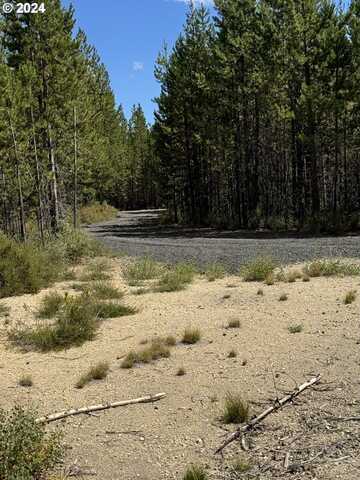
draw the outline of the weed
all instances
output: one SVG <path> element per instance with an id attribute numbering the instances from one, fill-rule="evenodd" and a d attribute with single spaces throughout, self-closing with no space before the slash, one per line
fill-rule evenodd
<path id="1" fill-rule="evenodd" d="M 227 328 L 233 329 L 235 328 L 239 328 L 241 327 L 241 323 L 240 320 L 236 319 L 230 319 L 228 322 Z"/>
<path id="2" fill-rule="evenodd" d="M 344 304 L 347 305 L 352 303 L 356 300 L 357 292 L 354 290 L 352 290 L 346 293 L 344 300 Z"/>
<path id="3" fill-rule="evenodd" d="M 33 386 L 33 381 L 31 375 L 24 375 L 22 376 L 21 376 L 18 382 L 19 385 L 23 387 L 29 387 Z"/>
<path id="4" fill-rule="evenodd" d="M 228 392 L 225 399 L 224 412 L 222 418 L 225 424 L 234 423 L 238 424 L 246 422 L 249 417 L 249 405 L 242 399 L 240 395 Z"/>
<path id="5" fill-rule="evenodd" d="M 127 281 L 129 285 L 139 285 L 142 281 L 155 279 L 160 276 L 164 268 L 162 265 L 148 257 L 145 257 L 134 262 L 130 265 L 124 270 L 124 276 Z"/>
<path id="6" fill-rule="evenodd" d="M 57 292 L 52 292 L 45 295 L 42 300 L 39 308 L 37 313 L 38 317 L 43 319 L 47 318 L 49 319 L 55 317 L 63 305 L 65 301 L 65 297 Z"/>
<path id="7" fill-rule="evenodd" d="M 252 261 L 242 268 L 240 272 L 242 276 L 245 281 L 261 281 L 265 280 L 267 276 L 273 272 L 276 266 L 274 260 L 270 257 L 259 257 Z"/>
<path id="8" fill-rule="evenodd" d="M 207 480 L 208 476 L 206 472 L 202 466 L 196 465 L 190 465 L 192 466 L 188 467 L 183 477 L 183 480 Z"/>
<path id="9" fill-rule="evenodd" d="M 224 266 L 222 264 L 218 263 L 213 263 L 209 265 L 208 265 L 205 270 L 205 275 L 208 281 L 212 282 L 218 279 L 224 278 L 226 274 L 226 270 Z"/>
<path id="10" fill-rule="evenodd" d="M 85 385 L 93 380 L 101 380 L 107 377 L 107 375 L 109 371 L 109 364 L 106 362 L 101 362 L 96 365 L 91 367 L 87 373 L 81 376 L 77 383 L 76 384 L 76 388 L 80 389 L 84 387 Z"/>
<path id="11" fill-rule="evenodd" d="M 44 478 L 48 478 L 50 473 L 62 459 L 63 453 L 63 449 L 61 443 L 61 435 L 58 433 L 47 434 L 44 426 L 36 422 L 36 417 L 35 412 L 16 406 L 11 411 L 0 410 L 0 478 L 3 480 L 30 480 Z"/>
<path id="12" fill-rule="evenodd" d="M 193 344 L 197 343 L 200 339 L 201 337 L 201 333 L 199 329 L 197 328 L 186 328 L 183 335 L 182 342 L 182 343 L 187 344 Z"/>
<path id="13" fill-rule="evenodd" d="M 301 333 L 303 330 L 303 325 L 301 324 L 297 324 L 299 325 L 291 325 L 288 327 L 288 331 L 292 334 Z"/>
<path id="14" fill-rule="evenodd" d="M 286 293 L 282 293 L 279 298 L 279 301 L 287 301 L 288 299 L 288 295 Z"/>

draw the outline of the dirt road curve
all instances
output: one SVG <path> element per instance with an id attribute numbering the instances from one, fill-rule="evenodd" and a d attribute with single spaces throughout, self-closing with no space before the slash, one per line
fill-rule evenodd
<path id="1" fill-rule="evenodd" d="M 271 255 L 283 263 L 293 263 L 319 257 L 337 256 L 356 257 L 360 258 L 360 237 L 352 235 L 339 237 L 322 236 L 312 237 L 289 235 L 280 235 L 276 236 L 266 233 L 258 233 L 239 231 L 218 231 L 207 228 L 189 228 L 174 226 L 160 226 L 159 221 L 160 210 L 145 210 L 143 211 L 121 211 L 117 219 L 86 227 L 87 231 L 107 246 L 115 250 L 134 256 L 141 256 L 148 255 L 157 260 L 171 263 L 183 260 L 195 260 L 198 264 L 203 265 L 216 261 L 224 263 L 232 269 L 236 269 L 251 258 L 261 255 Z"/>

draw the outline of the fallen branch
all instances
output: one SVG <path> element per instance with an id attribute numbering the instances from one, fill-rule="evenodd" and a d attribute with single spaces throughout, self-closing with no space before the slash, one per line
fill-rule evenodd
<path id="1" fill-rule="evenodd" d="M 65 411 L 49 415 L 36 419 L 36 423 L 48 423 L 62 419 L 67 417 L 81 414 L 86 413 L 129 405 L 141 403 L 150 403 L 155 402 L 165 397 L 167 395 L 164 393 L 158 393 L 158 394 L 127 400 L 104 404 L 95 405 L 82 407 L 77 409 L 72 409 Z"/>
<path id="2" fill-rule="evenodd" d="M 319 382 L 321 376 L 320 374 L 300 386 L 290 394 L 287 395 L 281 399 L 275 401 L 273 406 L 270 407 L 263 412 L 258 416 L 253 419 L 247 424 L 239 428 L 229 436 L 215 452 L 215 454 L 219 453 L 228 445 L 235 440 L 240 437 L 244 434 L 252 430 L 254 426 L 264 420 L 267 416 L 276 411 L 282 408 L 285 404 L 290 402 L 306 389 L 311 386 Z"/>

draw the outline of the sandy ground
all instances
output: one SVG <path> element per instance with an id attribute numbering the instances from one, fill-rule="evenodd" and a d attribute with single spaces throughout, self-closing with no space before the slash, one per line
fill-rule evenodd
<path id="1" fill-rule="evenodd" d="M 69 408 L 137 397 L 166 391 L 167 397 L 154 404 L 135 405 L 102 412 L 95 416 L 82 415 L 57 422 L 64 429 L 67 452 L 64 468 L 74 464 L 91 471 L 101 480 L 130 480 L 181 479 L 186 466 L 192 462 L 205 465 L 211 479 L 234 478 L 267 478 L 359 479 L 360 422 L 338 422 L 328 418 L 360 415 L 360 338 L 359 297 L 352 305 L 343 305 L 343 297 L 348 290 L 359 289 L 359 278 L 317 278 L 308 283 L 301 282 L 269 286 L 243 282 L 237 277 L 229 277 L 210 283 L 201 277 L 182 292 L 133 295 L 121 278 L 121 259 L 113 259 L 113 282 L 126 292 L 125 302 L 139 308 L 137 315 L 104 321 L 96 340 L 66 351 L 43 354 L 34 352 L 24 353 L 10 347 L 6 337 L 6 326 L 1 318 L 0 372 L 1 406 L 7 409 L 16 403 L 35 406 L 41 415 Z M 235 426 L 223 426 L 220 418 L 226 391 L 239 392 L 251 403 L 251 414 L 258 414 L 275 399 L 317 373 L 322 373 L 322 384 L 306 392 L 292 405 L 269 417 L 248 439 L 248 451 L 242 451 L 240 443 L 234 443 L 225 450 L 223 457 L 213 455 L 214 450 Z M 202 334 L 201 342 L 192 346 L 176 345 L 169 359 L 127 370 L 120 368 L 121 359 L 144 339 L 160 335 L 176 335 L 179 340 L 186 326 L 200 327 Z M 33 313 L 46 291 L 4 300 L 11 309 L 10 325 L 18 321 L 33 322 Z M 93 382 L 80 391 L 73 386 L 89 366 L 103 360 L 110 362 L 111 370 L 106 380 Z M 251 462 L 256 476 L 233 476 L 229 466 L 237 457 Z M 33 376 L 34 387 L 26 388 L 16 385 L 20 375 L 29 373 Z M 284 457 L 289 451 L 291 464 L 303 463 L 292 474 L 283 469 Z M 228 319 L 240 319 L 241 329 L 226 329 Z M 289 334 L 288 325 L 303 324 L 303 333 Z M 56 285 L 52 290 L 65 291 L 73 282 Z M 176 377 L 177 368 L 185 367 L 186 376 Z M 280 302 L 279 297 L 282 292 L 288 293 L 288 301 Z M 231 348 L 238 352 L 237 358 L 227 358 Z M 265 295 L 256 295 L 260 286 Z"/>

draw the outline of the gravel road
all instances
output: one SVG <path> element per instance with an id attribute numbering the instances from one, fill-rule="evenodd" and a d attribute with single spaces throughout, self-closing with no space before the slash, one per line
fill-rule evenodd
<path id="1" fill-rule="evenodd" d="M 160 210 L 144 210 L 140 211 L 120 211 L 117 219 L 85 227 L 88 232 L 113 250 L 122 252 L 132 256 L 143 256 L 148 255 L 156 260 L 171 263 L 179 261 L 195 261 L 201 266 L 215 261 L 220 262 L 235 270 L 241 265 L 253 258 L 260 255 L 271 255 L 283 264 L 293 263 L 321 257 L 332 257 L 336 256 L 360 258 L 360 236 L 351 235 L 338 237 L 330 236 L 324 236 L 312 237 L 295 235 L 275 235 L 268 233 L 259 233 L 239 231 L 219 231 L 207 228 L 192 228 L 173 226 L 163 226 L 159 224 Z"/>

